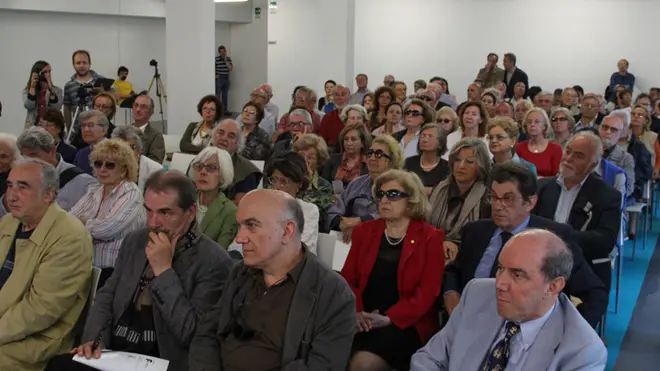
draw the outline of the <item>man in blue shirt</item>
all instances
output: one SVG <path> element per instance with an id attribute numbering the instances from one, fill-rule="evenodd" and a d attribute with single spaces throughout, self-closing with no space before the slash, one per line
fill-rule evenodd
<path id="1" fill-rule="evenodd" d="M 614 73 L 611 76 L 609 85 L 610 91 L 610 95 L 609 100 L 614 101 L 616 94 L 616 88 L 618 84 L 626 89 L 634 90 L 635 82 L 635 77 L 632 73 L 628 73 L 629 63 L 626 59 L 620 59 L 617 65 L 619 71 Z"/>

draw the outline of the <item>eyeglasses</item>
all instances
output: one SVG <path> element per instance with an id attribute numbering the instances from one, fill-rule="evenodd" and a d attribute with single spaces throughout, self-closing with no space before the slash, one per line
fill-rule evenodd
<path id="1" fill-rule="evenodd" d="M 567 117 L 555 117 L 550 121 L 555 122 L 560 121 L 565 122 L 569 121 Z"/>
<path id="2" fill-rule="evenodd" d="M 391 159 L 391 156 L 386 153 L 382 150 L 381 149 L 373 150 L 371 149 L 367 151 L 367 156 L 368 158 L 372 156 L 373 156 L 377 159 L 380 159 L 384 157 L 387 159 Z"/>
<path id="3" fill-rule="evenodd" d="M 429 96 L 420 96 L 417 98 L 428 102 L 429 101 L 434 101 L 432 100 L 434 99 Z"/>
<path id="4" fill-rule="evenodd" d="M 81 123 L 81 128 L 84 128 L 91 129 L 98 125 L 98 126 L 102 126 L 96 123 L 92 122 L 89 122 L 85 123 Z"/>
<path id="5" fill-rule="evenodd" d="M 489 142 L 495 142 L 493 141 L 499 142 L 510 138 L 508 135 L 504 134 L 498 134 L 494 136 L 490 136 L 490 134 L 487 138 Z"/>
<path id="6" fill-rule="evenodd" d="M 397 201 L 403 198 L 408 198 L 410 194 L 395 189 L 391 189 L 386 191 L 380 190 L 379 189 L 376 193 L 376 199 L 381 200 L 386 196 L 389 201 Z"/>
<path id="7" fill-rule="evenodd" d="M 241 112 L 246 113 L 249 115 L 256 115 L 256 111 L 250 110 L 248 110 L 247 108 L 245 109 Z"/>
<path id="8" fill-rule="evenodd" d="M 214 107 L 202 107 L 202 111 L 209 112 L 216 112 L 217 109 Z"/>
<path id="9" fill-rule="evenodd" d="M 406 116 L 411 116 L 415 117 L 422 116 L 423 114 L 422 112 L 414 110 L 406 110 L 405 113 Z"/>
<path id="10" fill-rule="evenodd" d="M 601 131 L 607 132 L 616 133 L 620 131 L 618 128 L 610 126 L 606 124 L 601 123 L 600 128 Z"/>
<path id="11" fill-rule="evenodd" d="M 280 178 L 272 176 L 268 178 L 267 179 L 270 184 L 278 184 L 284 186 L 295 183 L 295 182 L 287 178 Z"/>
<path id="12" fill-rule="evenodd" d="M 634 117 L 641 118 L 646 117 L 646 115 L 642 113 L 632 113 L 633 118 Z"/>
<path id="13" fill-rule="evenodd" d="M 439 119 L 435 122 L 440 123 L 448 124 L 453 122 L 452 121 L 451 119 L 444 118 L 446 119 Z"/>
<path id="14" fill-rule="evenodd" d="M 37 125 L 43 128 L 51 128 L 57 126 L 54 123 L 42 120 L 41 119 Z"/>
<path id="15" fill-rule="evenodd" d="M 97 110 L 107 109 L 111 109 L 114 107 L 111 105 L 105 105 L 95 104 L 93 108 Z"/>
<path id="16" fill-rule="evenodd" d="M 290 121 L 287 125 L 287 127 L 291 128 L 296 127 L 303 127 L 309 125 L 311 125 L 305 122 L 294 122 Z"/>
<path id="17" fill-rule="evenodd" d="M 108 170 L 112 170 L 115 169 L 116 165 L 116 163 L 111 161 L 105 161 L 97 160 L 93 162 L 93 164 L 96 169 L 100 169 L 103 167 Z"/>
<path id="18" fill-rule="evenodd" d="M 219 169 L 218 165 L 212 164 L 204 164 L 200 162 L 199 162 L 192 164 L 193 169 L 199 172 L 200 172 L 204 169 L 209 173 L 213 173 L 217 172 Z"/>
<path id="19" fill-rule="evenodd" d="M 502 197 L 496 196 L 498 195 L 493 192 L 489 192 L 488 197 L 488 199 L 491 205 L 493 205 L 497 202 L 500 202 L 503 206 L 508 207 L 509 207 L 513 206 L 515 202 L 519 197 L 516 196 L 512 194 L 507 194 Z"/>

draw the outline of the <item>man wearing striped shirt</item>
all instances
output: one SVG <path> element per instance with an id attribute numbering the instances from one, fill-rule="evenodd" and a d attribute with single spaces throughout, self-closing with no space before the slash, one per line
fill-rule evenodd
<path id="1" fill-rule="evenodd" d="M 227 109 L 228 105 L 228 93 L 230 85 L 229 78 L 229 73 L 233 70 L 233 66 L 231 58 L 227 56 L 227 51 L 225 47 L 221 45 L 218 49 L 218 55 L 215 60 L 215 83 L 216 95 L 220 97 L 225 108 Z"/>

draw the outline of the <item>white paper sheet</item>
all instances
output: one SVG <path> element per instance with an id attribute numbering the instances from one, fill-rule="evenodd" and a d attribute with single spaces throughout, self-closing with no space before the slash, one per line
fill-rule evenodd
<path id="1" fill-rule="evenodd" d="M 99 359 L 88 359 L 74 355 L 73 360 L 101 371 L 161 371 L 167 371 L 169 361 L 158 358 L 133 353 L 113 351 L 103 351 Z"/>
<path id="2" fill-rule="evenodd" d="M 332 268 L 336 271 L 340 271 L 343 267 L 347 257 L 351 245 L 343 242 L 341 232 L 335 231 L 330 231 L 330 235 L 335 235 L 337 239 L 335 246 L 334 254 L 333 259 L 333 264 Z"/>

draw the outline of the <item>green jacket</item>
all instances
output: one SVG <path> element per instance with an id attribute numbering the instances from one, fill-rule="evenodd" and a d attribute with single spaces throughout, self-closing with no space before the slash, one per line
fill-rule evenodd
<path id="1" fill-rule="evenodd" d="M 206 236 L 215 241 L 222 247 L 227 249 L 234 239 L 238 231 L 238 224 L 236 220 L 237 208 L 221 191 L 217 197 L 209 207 L 201 223 L 201 230 Z"/>

